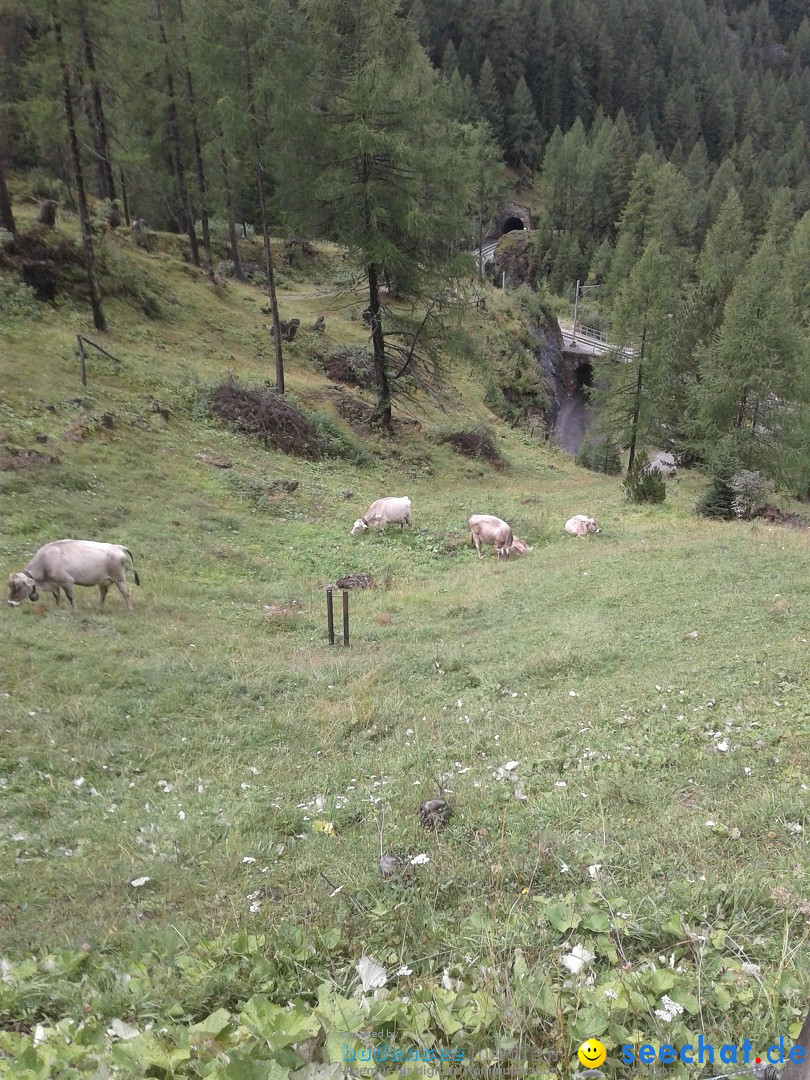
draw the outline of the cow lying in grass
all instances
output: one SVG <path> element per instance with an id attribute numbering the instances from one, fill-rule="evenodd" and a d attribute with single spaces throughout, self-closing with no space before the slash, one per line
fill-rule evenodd
<path id="1" fill-rule="evenodd" d="M 566 532 L 579 538 L 583 538 L 589 534 L 599 533 L 601 530 L 599 524 L 596 519 L 585 515 L 576 515 L 567 521 L 564 527 Z"/>

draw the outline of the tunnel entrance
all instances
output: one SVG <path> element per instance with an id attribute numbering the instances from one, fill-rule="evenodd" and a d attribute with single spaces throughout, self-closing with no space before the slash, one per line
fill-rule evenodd
<path id="1" fill-rule="evenodd" d="M 576 369 L 575 376 L 575 394 L 581 394 L 585 388 L 589 388 L 593 386 L 593 369 L 591 363 L 584 363 Z"/>
<path id="2" fill-rule="evenodd" d="M 501 235 L 505 235 L 507 233 L 512 231 L 525 230 L 525 224 L 518 216 L 508 217 L 503 225 Z"/>

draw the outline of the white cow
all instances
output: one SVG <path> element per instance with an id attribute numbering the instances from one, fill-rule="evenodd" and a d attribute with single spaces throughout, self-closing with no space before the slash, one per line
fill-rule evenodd
<path id="1" fill-rule="evenodd" d="M 384 536 L 386 524 L 399 524 L 401 529 L 406 524 L 411 526 L 411 500 L 407 497 L 385 497 L 374 501 L 362 518 L 356 520 L 351 530 L 351 536 L 367 531 L 371 527 L 376 527 Z"/>
<path id="2" fill-rule="evenodd" d="M 533 547 L 527 544 L 516 536 L 513 536 L 513 540 L 510 549 L 510 555 L 521 554 L 527 553 L 533 551 Z"/>
<path id="3" fill-rule="evenodd" d="M 115 584 L 127 605 L 128 611 L 133 611 L 125 576 L 126 569 L 131 567 L 136 585 L 141 585 L 130 549 L 119 545 L 92 541 L 64 539 L 46 544 L 39 549 L 21 572 L 11 574 L 8 581 L 9 593 L 8 604 L 18 607 L 27 597 L 36 602 L 39 588 L 53 592 L 57 605 L 60 605 L 60 588 L 64 591 L 72 608 L 75 609 L 73 585 L 98 586 L 100 597 L 100 607 L 103 606 L 109 586 Z"/>
<path id="4" fill-rule="evenodd" d="M 509 558 L 513 543 L 513 536 L 511 528 L 505 521 L 493 515 L 484 515 L 478 514 L 471 516 L 468 520 L 472 540 L 476 548 L 479 559 L 483 558 L 481 551 L 481 543 L 492 545 L 498 557 Z"/>
<path id="5" fill-rule="evenodd" d="M 599 524 L 595 518 L 580 514 L 573 517 L 566 522 L 564 527 L 566 532 L 581 539 L 589 534 L 599 533 L 601 530 Z"/>

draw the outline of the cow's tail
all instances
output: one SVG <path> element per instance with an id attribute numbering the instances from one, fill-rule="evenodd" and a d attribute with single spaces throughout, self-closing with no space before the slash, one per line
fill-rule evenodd
<path id="1" fill-rule="evenodd" d="M 131 566 L 134 576 L 135 584 L 139 586 L 141 584 L 139 576 L 134 563 L 134 558 L 129 548 L 123 547 L 123 549 L 128 555 L 130 560 Z"/>

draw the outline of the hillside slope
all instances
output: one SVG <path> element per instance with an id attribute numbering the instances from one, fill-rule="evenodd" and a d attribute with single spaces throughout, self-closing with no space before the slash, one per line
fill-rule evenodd
<path id="1" fill-rule="evenodd" d="M 150 320 L 127 295 L 107 300 L 113 362 L 90 351 L 88 389 L 78 385 L 74 338 L 88 319 L 70 300 L 5 319 L 0 332 L 0 445 L 59 457 L 0 472 L 0 570 L 17 571 L 43 541 L 70 535 L 127 543 L 142 576 L 132 617 L 112 594 L 102 615 L 90 590 L 80 590 L 76 614 L 43 602 L 3 611 L 1 689 L 0 978 L 0 1057 L 26 1051 L 39 1068 L 49 1053 L 118 1061 L 106 1026 L 117 1017 L 141 1031 L 127 1068 L 171 1052 L 178 1076 L 192 1070 L 184 1025 L 230 1010 L 194 1059 L 209 1064 L 224 1046 L 293 1070 L 307 1058 L 270 1050 L 238 1010 L 253 993 L 320 1013 L 308 1036 L 341 1030 L 318 987 L 350 996 L 361 956 L 377 956 L 407 1003 L 371 1004 L 343 1024 L 354 1040 L 378 1018 L 411 1042 L 554 1052 L 564 1075 L 580 1040 L 598 1034 L 616 1065 L 618 1046 L 640 1034 L 681 1044 L 699 1030 L 722 1043 L 787 1035 L 806 1009 L 807 939 L 808 532 L 702 521 L 691 513 L 701 482 L 687 472 L 672 484 L 664 506 L 644 510 L 622 504 L 616 481 L 593 475 L 487 412 L 485 375 L 459 364 L 442 402 L 418 401 L 389 440 L 333 421 L 358 453 L 316 462 L 283 456 L 211 419 L 204 394 L 229 372 L 252 385 L 270 376 L 271 350 L 258 289 L 233 283 L 216 290 L 167 249 L 146 255 L 114 238 L 119 280 L 150 290 L 162 314 Z M 359 294 L 295 300 L 316 286 L 288 280 L 281 295 L 282 317 L 327 317 L 326 343 L 303 332 L 288 350 L 288 387 L 301 402 L 328 411 L 338 398 L 313 357 L 316 348 L 363 341 Z M 476 559 L 464 523 L 473 511 L 503 515 L 535 551 L 508 564 Z M 379 587 L 350 595 L 351 647 L 326 644 L 323 584 L 357 571 L 373 574 Z M 351 522 L 382 493 L 409 494 L 415 510 L 411 531 L 350 537 Z M 485 418 L 507 467 L 467 460 L 434 439 L 433 426 L 467 428 Z M 419 802 L 440 793 L 456 807 L 448 826 L 434 834 L 419 826 Z M 85 1043 L 54 1034 L 35 1050 L 29 1032 L 67 1017 L 86 1026 Z M 578 511 L 596 514 L 604 531 L 584 542 L 563 535 L 562 521 Z M 566 961 L 577 944 L 593 956 L 578 979 Z M 381 851 L 403 858 L 403 873 L 382 878 Z M 341 1046 L 321 1038 L 314 1059 L 340 1061 Z M 668 1027 L 660 1015 L 663 994 L 683 1007 Z M 477 312 L 479 338 L 494 332 Z M 271 481 L 298 480 L 291 495 Z M 198 457 L 231 459 L 223 470 Z"/>

